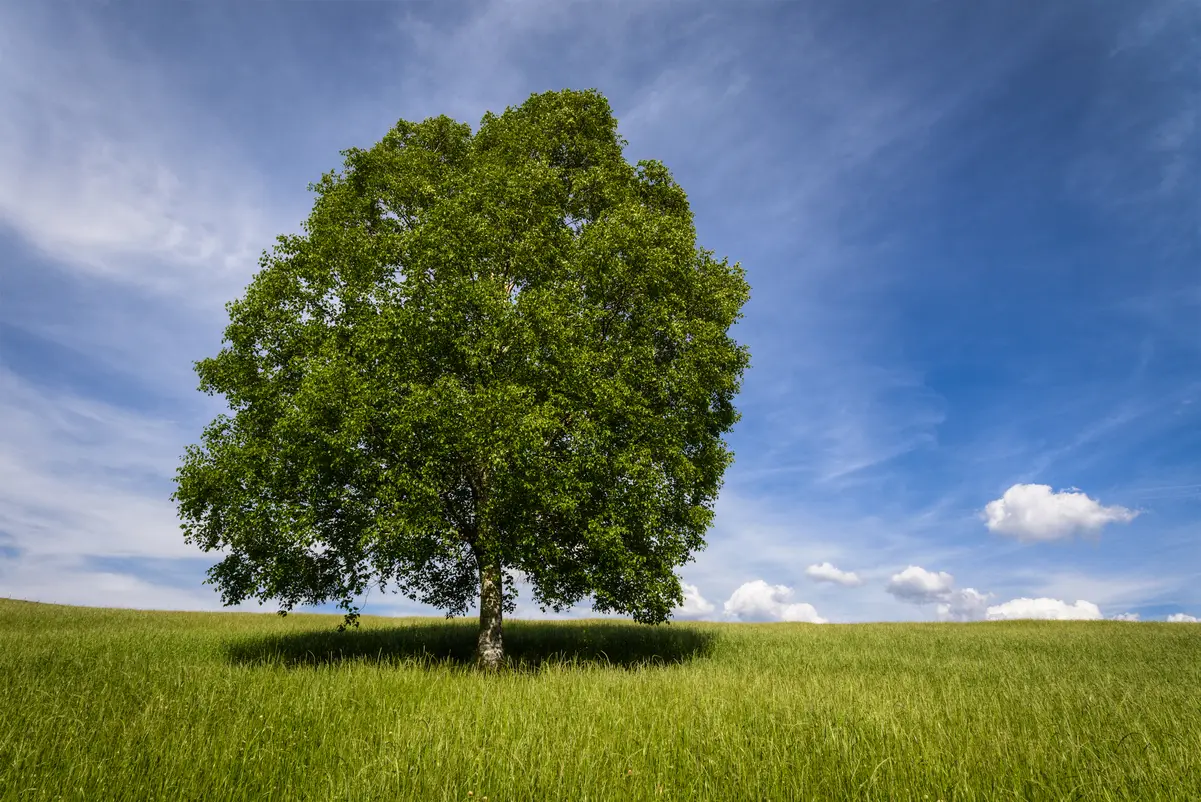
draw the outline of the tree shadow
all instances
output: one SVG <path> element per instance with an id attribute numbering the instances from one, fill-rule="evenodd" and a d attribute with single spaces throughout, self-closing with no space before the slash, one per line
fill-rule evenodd
<path id="1" fill-rule="evenodd" d="M 466 667 L 472 665 L 479 625 L 471 620 L 412 623 L 398 626 L 371 626 L 339 632 L 323 629 L 264 635 L 232 641 L 225 646 L 229 661 L 243 665 L 280 665 L 291 668 L 315 667 L 353 662 L 383 664 Z M 607 621 L 567 622 L 543 621 L 513 621 L 504 623 L 504 642 L 507 669 L 532 672 L 548 666 L 605 666 L 628 669 L 681 664 L 711 655 L 716 638 L 714 633 L 678 624 L 653 626 Z"/>

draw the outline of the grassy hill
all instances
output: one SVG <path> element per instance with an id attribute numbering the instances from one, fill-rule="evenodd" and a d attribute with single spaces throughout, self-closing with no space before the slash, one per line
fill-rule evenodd
<path id="1" fill-rule="evenodd" d="M 340 616 L 150 612 L 69 607 L 0 600 L 0 799 L 261 800 L 806 800 L 1201 799 L 1201 626 L 1118 622 L 1005 622 L 976 624 L 776 625 L 676 624 L 656 628 L 606 621 L 505 623 L 514 670 L 489 677 L 466 667 L 474 639 L 473 621 L 365 618 L 359 632 L 335 633 Z"/>

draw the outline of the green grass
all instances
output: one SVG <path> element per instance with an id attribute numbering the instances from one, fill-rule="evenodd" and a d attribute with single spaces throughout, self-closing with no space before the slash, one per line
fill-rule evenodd
<path id="1" fill-rule="evenodd" d="M 484 676 L 467 667 L 475 631 L 470 621 L 364 618 L 360 631 L 332 632 L 339 616 L 167 613 L 66 607 L 0 600 L 0 799 L 283 800 L 481 800 L 813 800 L 1201 799 L 1201 626 L 1118 622 L 1009 622 L 976 624 L 778 625 L 678 624 L 656 628 L 613 622 L 506 622 L 505 636 L 516 670 Z"/>

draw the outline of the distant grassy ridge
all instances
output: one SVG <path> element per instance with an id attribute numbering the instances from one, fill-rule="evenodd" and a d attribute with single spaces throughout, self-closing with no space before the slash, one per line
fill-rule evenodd
<path id="1" fill-rule="evenodd" d="M 778 800 L 1201 799 L 1201 626 L 1118 622 L 1000 622 L 975 624 L 755 625 L 675 623 L 657 628 L 612 621 L 506 622 L 505 638 L 515 669 L 490 677 L 468 668 L 475 624 L 464 620 L 363 618 L 360 631 L 333 632 L 341 616 L 154 612 L 65 607 L 0 599 L 0 799 L 259 800 Z"/>

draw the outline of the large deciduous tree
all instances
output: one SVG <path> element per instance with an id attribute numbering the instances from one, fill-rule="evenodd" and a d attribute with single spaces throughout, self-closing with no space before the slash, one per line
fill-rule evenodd
<path id="1" fill-rule="evenodd" d="M 608 101 L 595 90 L 538 94 L 499 115 L 486 114 L 477 131 L 443 116 L 416 123 L 401 121 L 372 148 L 344 150 L 344 167 L 311 186 L 317 199 L 301 235 L 280 237 L 241 299 L 232 302 L 222 350 L 196 364 L 203 392 L 224 395 L 232 414 L 216 417 L 182 459 L 175 494 L 187 541 L 226 554 L 208 573 L 228 605 L 250 598 L 280 601 L 282 614 L 296 605 L 336 601 L 357 624 L 356 599 L 377 584 L 460 616 L 479 598 L 478 662 L 485 667 L 502 663 L 502 614 L 515 608 L 514 577 L 525 578 L 538 605 L 560 611 L 590 596 L 594 610 L 622 613 L 644 623 L 664 622 L 683 597 L 676 569 L 701 548 L 730 453 L 722 437 L 740 417 L 733 404 L 749 356 L 728 334 L 750 292 L 742 269 L 698 247 L 687 195 L 658 161 L 627 162 Z"/>

